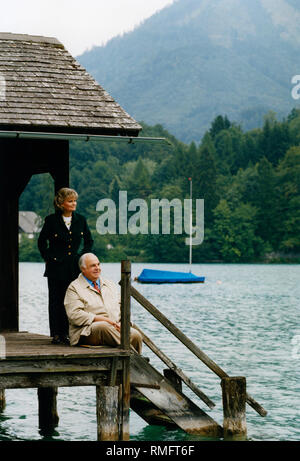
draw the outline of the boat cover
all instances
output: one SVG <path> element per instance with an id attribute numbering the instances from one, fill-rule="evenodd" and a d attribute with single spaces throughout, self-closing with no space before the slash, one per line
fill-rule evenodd
<path id="1" fill-rule="evenodd" d="M 136 280 L 142 283 L 204 283 L 206 277 L 199 277 L 191 273 L 179 272 L 168 271 L 147 269 L 143 269 L 142 273 L 139 276 Z"/>

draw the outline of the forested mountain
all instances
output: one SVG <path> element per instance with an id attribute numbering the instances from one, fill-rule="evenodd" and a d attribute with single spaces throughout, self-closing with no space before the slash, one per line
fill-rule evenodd
<path id="1" fill-rule="evenodd" d="M 135 198 L 144 200 L 148 205 L 148 219 L 151 224 L 150 203 L 152 199 L 183 200 L 189 197 L 189 177 L 193 180 L 194 215 L 193 220 L 195 224 L 195 199 L 204 198 L 204 242 L 193 248 L 193 262 L 221 261 L 226 262 L 263 262 L 300 261 L 300 110 L 293 109 L 285 121 L 278 121 L 273 112 L 266 114 L 262 128 L 245 131 L 226 116 L 220 115 L 214 118 L 198 147 L 194 142 L 187 144 L 178 140 L 159 125 L 152 127 L 144 123 L 144 136 L 165 137 L 170 143 L 139 143 L 133 144 L 71 141 L 70 152 L 70 172 L 71 186 L 79 192 L 78 211 L 87 216 L 95 241 L 95 250 L 101 261 L 119 261 L 127 258 L 133 261 L 158 262 L 188 262 L 189 249 L 185 242 L 187 236 L 185 232 L 176 235 L 172 225 L 169 234 L 163 234 L 161 226 L 159 234 L 152 234 L 149 224 L 148 234 L 135 233 L 120 234 L 118 226 L 115 234 L 100 235 L 97 229 L 97 221 L 102 214 L 96 209 L 99 199 L 110 198 L 119 209 L 119 191 L 127 191 L 128 202 Z M 43 217 L 53 211 L 53 182 L 49 175 L 35 175 L 22 194 L 19 205 L 21 210 L 34 211 Z M 36 241 L 23 238 L 20 247 L 20 260 L 39 260 Z M 128 220 L 135 213 L 128 210 Z"/>
<path id="2" fill-rule="evenodd" d="M 271 110 L 276 112 L 280 118 L 287 115 L 296 104 L 291 95 L 291 78 L 300 73 L 300 3 L 296 0 L 178 0 L 147 20 L 133 31 L 108 42 L 106 46 L 96 47 L 76 58 L 96 79 L 135 119 L 142 120 L 151 125 L 161 124 L 179 139 L 185 142 L 199 142 L 213 119 L 219 114 L 227 115 L 230 120 L 240 123 L 245 131 L 262 125 L 264 114 Z"/>

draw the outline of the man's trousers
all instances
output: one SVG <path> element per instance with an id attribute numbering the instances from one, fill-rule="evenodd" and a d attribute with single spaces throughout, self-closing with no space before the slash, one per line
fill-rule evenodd
<path id="1" fill-rule="evenodd" d="M 113 326 L 105 321 L 101 321 L 97 322 L 93 322 L 91 326 L 92 330 L 90 336 L 80 336 L 80 344 L 93 345 L 95 346 L 100 345 L 116 346 L 120 345 L 120 339 L 121 341 L 120 332 Z M 142 336 L 136 329 L 132 328 L 130 330 L 130 343 L 139 354 L 141 354 L 142 348 Z"/>

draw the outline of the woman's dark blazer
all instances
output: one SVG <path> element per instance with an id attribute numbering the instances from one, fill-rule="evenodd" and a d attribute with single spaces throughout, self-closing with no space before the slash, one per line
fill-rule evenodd
<path id="1" fill-rule="evenodd" d="M 79 214 L 73 211 L 70 231 L 65 224 L 61 212 L 57 212 L 46 217 L 44 224 L 38 239 L 38 247 L 42 257 L 46 263 L 46 268 L 44 276 L 63 280 L 74 280 L 78 275 L 80 271 L 78 265 L 79 258 L 83 253 L 91 252 L 93 244 L 93 240 L 85 218 Z"/>

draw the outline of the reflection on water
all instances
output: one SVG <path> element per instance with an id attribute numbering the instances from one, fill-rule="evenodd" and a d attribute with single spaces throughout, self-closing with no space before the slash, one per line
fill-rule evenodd
<path id="1" fill-rule="evenodd" d="M 247 392 L 269 411 L 267 417 L 263 419 L 248 405 L 247 414 L 248 440 L 299 440 L 299 370 L 300 354 L 295 354 L 294 338 L 300 335 L 298 315 L 300 292 L 300 266 L 294 265 L 194 265 L 193 273 L 207 278 L 204 284 L 182 285 L 141 285 L 134 282 L 134 286 L 160 310 L 230 376 L 247 376 Z M 134 300 L 132 306 L 133 320 L 217 405 L 211 411 L 184 385 L 184 392 L 209 415 L 222 425 L 222 408 L 220 380 Z M 60 420 L 56 432 L 45 440 L 96 440 L 95 388 L 91 387 L 59 388 L 58 409 Z M 48 335 L 47 284 L 43 274 L 44 264 L 34 263 L 20 263 L 20 329 Z M 7 407 L 0 417 L 0 440 L 40 440 L 44 437 L 38 431 L 37 393 L 35 389 L 6 390 Z M 149 426 L 132 411 L 130 417 L 131 439 L 157 441 L 201 440 L 205 439 L 157 426 Z M 188 270 L 187 265 L 145 264 L 133 264 L 132 277 L 137 276 L 144 267 L 181 271 Z M 120 264 L 103 264 L 103 275 L 118 282 L 120 277 Z M 144 346 L 144 354 L 150 358 L 152 364 L 162 371 L 166 366 Z"/>

